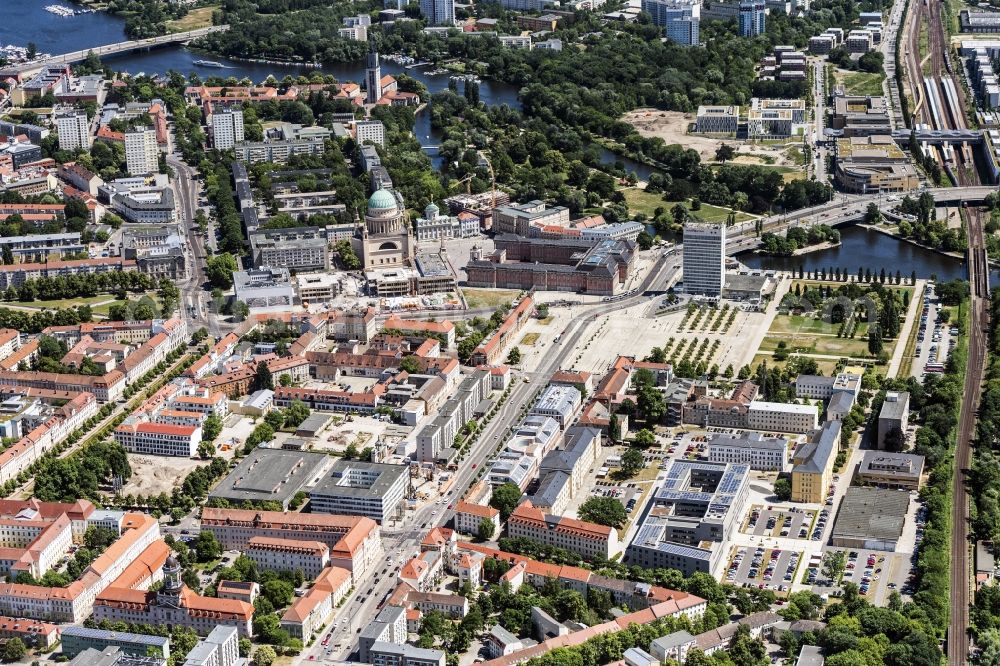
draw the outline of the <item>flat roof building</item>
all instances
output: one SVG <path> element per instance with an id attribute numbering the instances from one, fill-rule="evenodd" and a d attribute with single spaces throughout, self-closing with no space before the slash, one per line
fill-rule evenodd
<path id="1" fill-rule="evenodd" d="M 742 517 L 748 493 L 750 466 L 746 464 L 728 464 L 675 460 L 668 469 L 663 483 L 653 496 L 653 503 L 626 552 L 626 562 L 648 568 L 673 567 L 688 575 L 699 571 L 715 575 L 724 558 L 721 543 L 728 538 Z"/>
<path id="2" fill-rule="evenodd" d="M 151 635 L 139 634 L 74 626 L 64 626 L 61 632 L 62 655 L 72 659 L 89 648 L 101 651 L 109 647 L 118 647 L 124 654 L 136 656 L 148 656 L 153 649 L 164 659 L 170 658 L 170 641 L 168 637 Z"/>
<path id="3" fill-rule="evenodd" d="M 580 407 L 582 399 L 580 391 L 575 386 L 561 385 L 550 385 L 543 392 L 529 411 L 531 415 L 547 416 L 556 420 L 564 430 L 573 420 Z"/>
<path id="4" fill-rule="evenodd" d="M 892 447 L 892 440 L 902 438 L 901 443 L 905 442 L 905 433 L 908 425 L 909 407 L 909 392 L 887 392 L 880 411 L 878 419 L 877 448 L 884 450 Z M 891 443 L 887 445 L 887 437 Z"/>
<path id="5" fill-rule="evenodd" d="M 223 499 L 233 505 L 247 504 L 252 505 L 264 502 L 277 502 L 286 510 L 294 496 L 315 484 L 332 466 L 334 458 L 323 454 L 258 447 L 242 460 L 209 494 L 209 499 Z"/>
<path id="6" fill-rule="evenodd" d="M 751 469 L 759 471 L 785 471 L 790 459 L 788 440 L 781 438 L 766 438 L 760 433 L 755 432 L 738 435 L 711 435 L 707 445 L 710 462 L 722 463 L 742 463 L 750 465 Z"/>
<path id="7" fill-rule="evenodd" d="M 332 465 L 332 470 L 310 492 L 310 505 L 313 512 L 365 516 L 381 522 L 401 516 L 404 498 L 409 488 L 409 468 L 405 466 L 355 461 L 339 460 Z"/>
<path id="8" fill-rule="evenodd" d="M 707 106 L 703 105 L 698 107 L 695 126 L 695 132 L 702 134 L 736 135 L 740 112 L 740 106 Z"/>
<path id="9" fill-rule="evenodd" d="M 909 492 L 879 488 L 850 486 L 841 503 L 840 510 L 834 523 L 831 544 L 838 547 L 894 551 L 901 536 L 909 503 Z"/>
<path id="10" fill-rule="evenodd" d="M 684 250 L 683 257 L 683 280 L 685 293 L 713 297 L 720 296 L 724 287 L 725 273 L 726 226 L 722 225 L 694 223 L 684 224 L 683 237 Z"/>
<path id="11" fill-rule="evenodd" d="M 857 482 L 887 488 L 914 490 L 919 490 L 924 464 L 924 457 L 919 455 L 900 453 L 892 453 L 877 451 L 865 451 L 857 472 Z"/>

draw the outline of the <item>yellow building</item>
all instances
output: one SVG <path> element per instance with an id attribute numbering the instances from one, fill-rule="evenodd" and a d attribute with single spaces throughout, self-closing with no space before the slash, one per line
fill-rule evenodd
<path id="1" fill-rule="evenodd" d="M 793 457 L 793 467 L 791 475 L 792 501 L 806 503 L 824 503 L 832 478 L 832 468 L 839 446 L 841 423 L 838 419 L 825 422 L 808 442 L 799 446 Z"/>

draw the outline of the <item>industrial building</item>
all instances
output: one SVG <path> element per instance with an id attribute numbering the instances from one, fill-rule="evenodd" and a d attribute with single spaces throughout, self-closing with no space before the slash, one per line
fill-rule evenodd
<path id="1" fill-rule="evenodd" d="M 839 547 L 891 551 L 895 551 L 898 541 L 902 534 L 905 518 L 909 504 L 909 493 L 904 491 L 879 488 L 850 486 L 843 499 L 833 527 L 831 545 Z"/>
<path id="2" fill-rule="evenodd" d="M 224 500 L 235 506 L 254 505 L 266 502 L 280 503 L 283 510 L 287 509 L 293 497 L 316 483 L 332 466 L 335 459 L 324 454 L 258 447 L 242 460 L 209 494 L 209 499 Z"/>

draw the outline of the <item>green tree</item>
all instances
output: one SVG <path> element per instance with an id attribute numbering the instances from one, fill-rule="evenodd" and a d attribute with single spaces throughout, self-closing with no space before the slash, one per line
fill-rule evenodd
<path id="1" fill-rule="evenodd" d="M 284 419 L 284 427 L 296 427 L 306 420 L 311 413 L 309 407 L 303 402 L 299 400 L 293 400 L 291 404 L 283 411 Z"/>
<path id="2" fill-rule="evenodd" d="M 216 439 L 221 432 L 223 425 L 221 419 L 214 413 L 206 418 L 202 428 L 202 437 L 203 441 L 212 442 Z"/>
<path id="3" fill-rule="evenodd" d="M 826 578 L 835 583 L 838 582 L 846 567 L 846 554 L 842 551 L 828 551 L 823 555 L 822 570 L 823 574 Z"/>
<path id="4" fill-rule="evenodd" d="M 785 478 L 778 478 L 774 484 L 774 492 L 779 501 L 787 501 L 791 498 L 792 490 L 789 480 Z"/>
<path id="5" fill-rule="evenodd" d="M 478 525 L 477 534 L 477 538 L 481 541 L 489 541 L 494 536 L 496 528 L 493 521 L 485 518 L 483 518 Z"/>
<path id="6" fill-rule="evenodd" d="M 227 252 L 223 252 L 208 259 L 206 266 L 206 275 L 213 286 L 225 289 L 230 288 L 233 284 L 233 272 L 240 270 L 236 258 L 231 254 Z"/>
<path id="7" fill-rule="evenodd" d="M 637 447 L 648 448 L 656 444 L 656 439 L 655 434 L 650 430 L 645 428 L 638 431 L 635 435 L 633 440 Z"/>
<path id="8" fill-rule="evenodd" d="M 274 390 L 274 384 L 272 375 L 265 361 L 260 361 L 256 369 L 254 377 L 250 385 L 250 393 L 265 389 Z"/>
<path id="9" fill-rule="evenodd" d="M 497 487 L 493 492 L 490 501 L 490 506 L 497 509 L 500 513 L 501 520 L 506 521 L 510 515 L 515 509 L 520 501 L 522 493 L 520 488 L 515 483 L 506 483 Z"/>
<path id="10" fill-rule="evenodd" d="M 199 444 L 197 448 L 197 453 L 200 458 L 208 460 L 213 457 L 217 448 L 213 441 L 205 439 L 203 439 Z"/>
<path id="11" fill-rule="evenodd" d="M 26 647 L 22 640 L 16 636 L 7 640 L 2 649 L 0 656 L 4 662 L 12 662 L 20 660 L 26 655 L 27 651 Z"/>
<path id="12" fill-rule="evenodd" d="M 622 454 L 621 461 L 621 472 L 626 477 L 631 477 L 638 473 L 644 466 L 644 458 L 642 454 L 639 450 L 633 448 L 629 448 Z"/>
<path id="13" fill-rule="evenodd" d="M 627 521 L 628 515 L 623 505 L 617 498 L 598 496 L 594 496 L 587 499 L 578 509 L 578 515 L 583 520 L 615 528 L 622 528 Z"/>
<path id="14" fill-rule="evenodd" d="M 421 365 L 419 360 L 416 356 L 411 354 L 403 357 L 400 361 L 399 365 L 399 369 L 410 374 L 418 374 L 421 370 Z"/>
<path id="15" fill-rule="evenodd" d="M 203 563 L 210 562 L 216 559 L 221 555 L 222 549 L 220 544 L 212 532 L 205 530 L 199 533 L 192 545 L 196 553 L 197 560 Z"/>
<path id="16" fill-rule="evenodd" d="M 274 648 L 268 645 L 263 645 L 256 649 L 253 657 L 253 661 L 256 666 L 271 666 L 277 658 L 277 655 Z"/>
<path id="17" fill-rule="evenodd" d="M 513 365 L 520 364 L 522 357 L 520 350 L 518 346 L 514 346 L 509 352 L 506 359 L 506 363 Z"/>

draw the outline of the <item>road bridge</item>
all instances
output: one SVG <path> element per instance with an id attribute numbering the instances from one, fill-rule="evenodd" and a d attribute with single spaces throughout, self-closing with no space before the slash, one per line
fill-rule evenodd
<path id="1" fill-rule="evenodd" d="M 91 52 L 100 57 L 106 57 L 134 51 L 147 50 L 187 42 L 209 34 L 228 30 L 230 25 L 218 25 L 186 31 L 167 34 L 162 36 L 137 40 L 120 42 L 52 56 L 46 58 L 4 67 L 0 73 L 10 75 L 22 75 L 38 71 L 47 66 L 59 64 L 71 64 L 84 61 Z"/>

